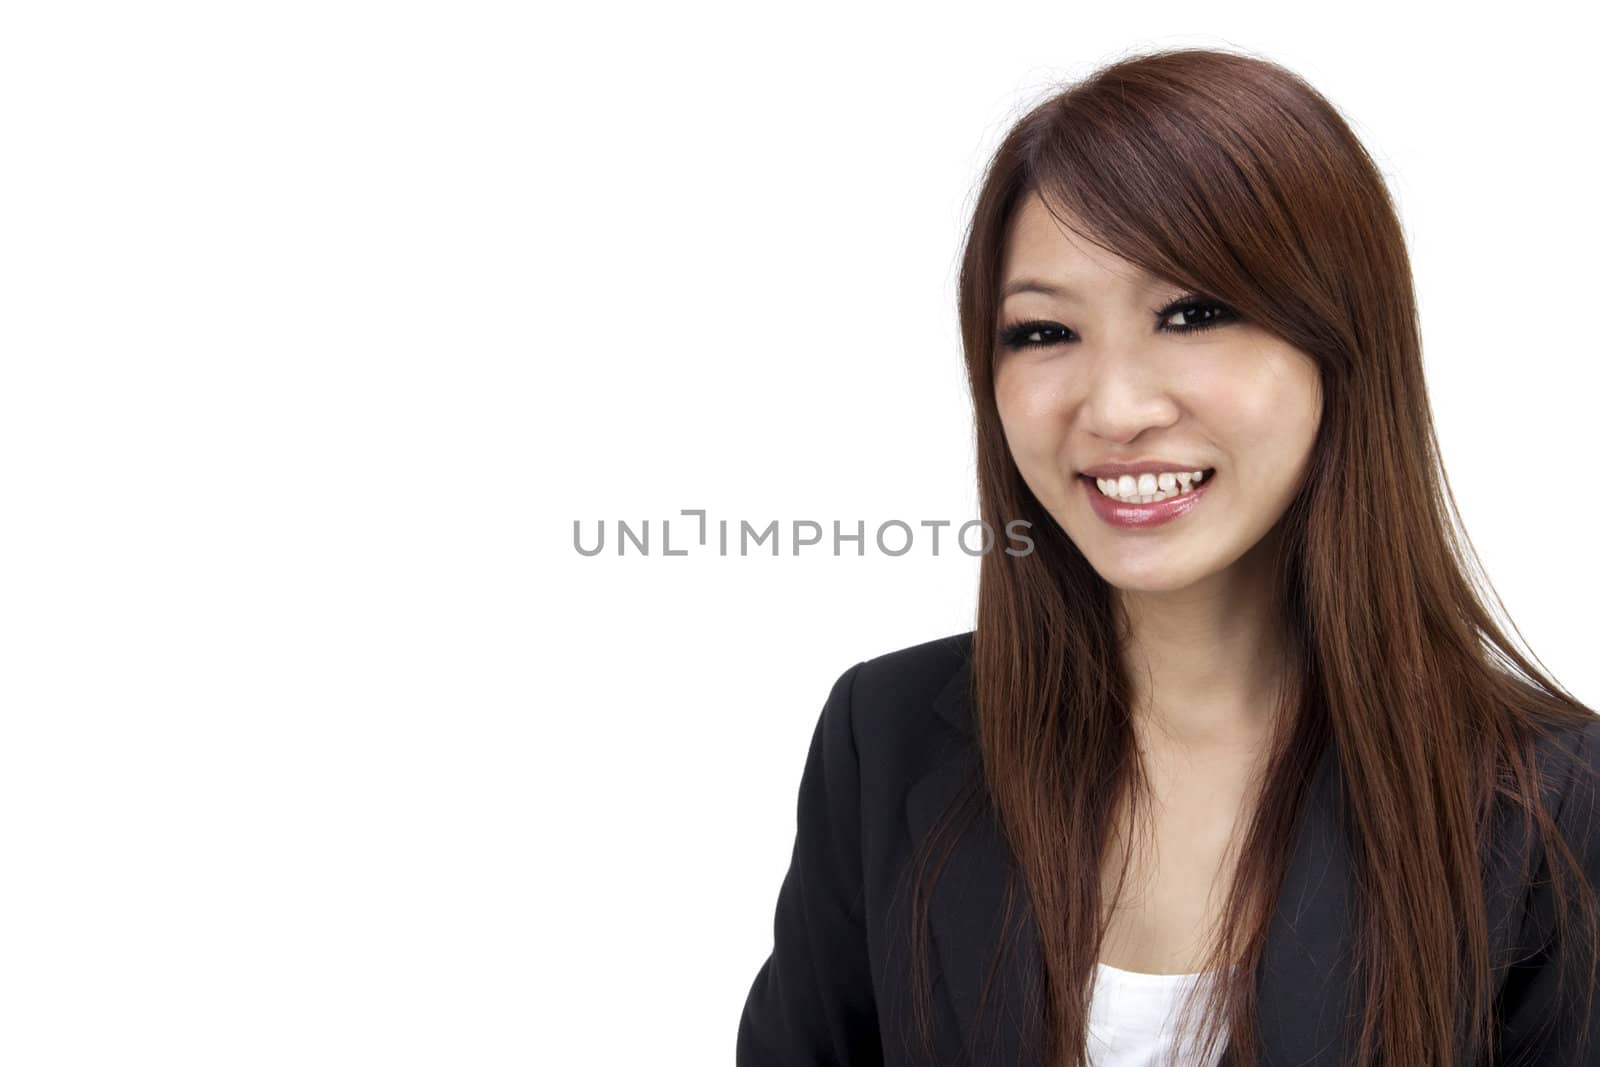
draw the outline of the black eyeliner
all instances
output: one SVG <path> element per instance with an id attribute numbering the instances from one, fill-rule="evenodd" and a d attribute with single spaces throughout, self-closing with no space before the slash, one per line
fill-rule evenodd
<path id="1" fill-rule="evenodd" d="M 1182 335 L 1195 333 L 1242 321 L 1242 317 L 1229 305 L 1219 300 L 1199 294 L 1189 294 L 1172 301 L 1155 313 L 1158 332 Z M 1030 319 L 1002 327 L 997 336 L 997 343 L 1008 349 L 1043 348 L 1062 343 L 1059 339 L 1055 341 L 1028 342 L 1025 338 L 1036 332 L 1070 332 L 1068 328 L 1050 320 Z M 1175 328 L 1160 325 L 1174 313 L 1191 308 L 1209 308 L 1222 312 L 1220 316 L 1209 321 Z"/>

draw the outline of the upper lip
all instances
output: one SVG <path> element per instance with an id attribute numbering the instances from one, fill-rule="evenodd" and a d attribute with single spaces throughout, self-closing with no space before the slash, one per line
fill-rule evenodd
<path id="1" fill-rule="evenodd" d="M 1179 462 L 1160 460 L 1145 460 L 1141 461 L 1120 463 L 1105 463 L 1085 468 L 1079 473 L 1096 478 L 1109 478 L 1127 475 L 1137 476 L 1146 473 L 1201 471 L 1212 469 L 1204 464 L 1186 464 Z"/>

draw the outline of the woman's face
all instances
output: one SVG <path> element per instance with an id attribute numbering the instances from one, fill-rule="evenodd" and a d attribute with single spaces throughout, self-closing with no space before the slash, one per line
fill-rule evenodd
<path id="1" fill-rule="evenodd" d="M 995 367 L 996 400 L 1009 449 L 1025 483 L 1103 578 L 1120 590 L 1171 591 L 1223 574 L 1270 533 L 1300 486 L 1322 413 L 1318 368 L 1309 356 L 1256 326 L 1233 319 L 1231 308 L 1204 301 L 1185 305 L 1186 292 L 1067 232 L 1032 193 L 1014 216 L 1004 257 Z M 1168 503 L 1145 503 L 1153 483 L 1134 474 L 1113 481 L 1132 498 L 1109 498 L 1085 471 L 1118 463 L 1149 472 L 1157 493 L 1170 486 Z M 1206 471 L 1198 484 L 1186 475 Z"/>

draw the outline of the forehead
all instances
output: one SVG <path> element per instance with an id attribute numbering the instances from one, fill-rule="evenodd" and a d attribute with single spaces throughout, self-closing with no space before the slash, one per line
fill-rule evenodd
<path id="1" fill-rule="evenodd" d="M 1020 291 L 1075 290 L 1113 286 L 1146 290 L 1162 285 L 1162 281 L 1139 266 L 1073 232 L 1073 228 L 1084 229 L 1075 216 L 1063 209 L 1058 209 L 1066 224 L 1053 215 L 1036 192 L 1029 192 L 1009 222 L 1002 261 L 1002 296 Z"/>

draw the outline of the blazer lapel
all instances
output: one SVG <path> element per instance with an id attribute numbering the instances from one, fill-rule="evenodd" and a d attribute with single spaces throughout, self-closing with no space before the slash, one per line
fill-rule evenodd
<path id="1" fill-rule="evenodd" d="M 1350 1046 L 1346 986 L 1350 973 L 1350 860 L 1337 819 L 1342 808 L 1338 767 L 1330 746 L 1319 762 L 1296 831 L 1291 857 L 1270 926 L 1258 980 L 1262 1064 L 1307 1066 L 1345 1064 Z M 929 924 L 946 996 L 955 1015 L 967 1055 L 974 1061 L 1034 1067 L 1042 1063 L 1042 960 L 1036 922 L 1018 878 L 1011 922 L 1005 922 L 1008 883 L 1014 878 L 1014 861 L 990 811 L 983 809 L 953 848 L 929 900 Z M 954 730 L 943 753 L 907 793 L 906 816 L 918 844 L 981 766 L 970 699 L 971 667 L 968 659 L 935 699 L 934 712 Z M 979 1005 L 989 967 L 1004 939 L 1010 943 L 980 1016 Z M 1221 1063 L 1232 1063 L 1231 1049 Z"/>
<path id="2" fill-rule="evenodd" d="M 1347 989 L 1352 969 L 1352 866 L 1340 818 L 1345 808 L 1338 762 L 1330 743 L 1319 760 L 1298 821 L 1293 847 L 1265 944 L 1257 982 L 1262 1064 L 1344 1064 L 1351 1061 L 1355 1035 Z"/>
<path id="3" fill-rule="evenodd" d="M 983 809 L 954 844 L 928 902 L 928 921 L 948 1001 L 953 1009 L 968 1062 L 1037 1067 L 1041 1063 L 1038 1024 L 1043 1006 L 1038 1004 L 1043 968 L 1036 925 L 1019 880 L 1010 924 L 1004 923 L 1013 859 L 989 810 Z M 907 793 L 906 812 L 914 843 L 922 842 L 969 778 L 975 780 L 982 770 L 966 689 L 970 682 L 970 660 L 955 674 L 936 699 L 934 709 L 955 731 L 935 765 Z M 1008 940 L 1011 949 L 991 980 L 988 973 L 996 952 Z M 986 979 L 992 982 L 980 1017 L 979 1009 Z"/>

